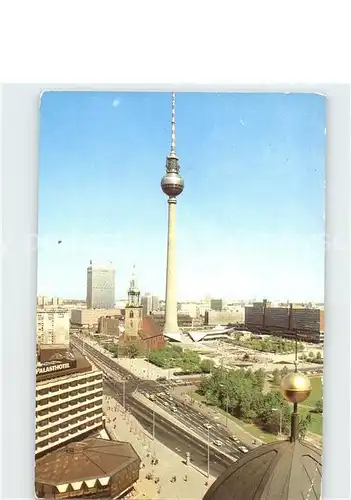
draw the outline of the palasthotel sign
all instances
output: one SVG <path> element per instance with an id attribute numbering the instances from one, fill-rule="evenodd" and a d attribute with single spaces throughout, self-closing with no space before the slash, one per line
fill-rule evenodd
<path id="1" fill-rule="evenodd" d="M 76 367 L 76 361 L 71 362 L 65 361 L 64 362 L 60 362 L 53 364 L 46 364 L 42 366 L 37 367 L 36 372 L 37 375 L 41 375 L 49 373 L 54 373 L 69 369 L 71 369 Z"/>

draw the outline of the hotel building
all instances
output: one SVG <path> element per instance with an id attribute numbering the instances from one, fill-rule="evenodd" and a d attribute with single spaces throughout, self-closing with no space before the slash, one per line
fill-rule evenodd
<path id="1" fill-rule="evenodd" d="M 71 441 L 84 438 L 92 432 L 99 432 L 103 427 L 103 412 L 102 408 L 103 388 L 103 377 L 102 372 L 95 370 L 87 360 L 77 351 L 73 353 L 65 350 L 65 346 L 42 346 L 39 353 L 39 361 L 37 365 L 36 390 L 36 420 L 35 451 L 36 457 L 41 455 Z"/>

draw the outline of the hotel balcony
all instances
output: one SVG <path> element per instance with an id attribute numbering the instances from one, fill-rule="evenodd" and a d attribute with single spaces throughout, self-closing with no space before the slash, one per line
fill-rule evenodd
<path id="1" fill-rule="evenodd" d="M 69 382 L 64 383 L 59 383 L 50 385 L 50 387 L 45 387 L 41 388 L 37 387 L 36 396 L 36 401 L 40 401 L 49 397 L 58 396 L 66 392 L 71 391 L 76 388 L 78 390 L 85 387 L 92 385 L 100 386 L 102 389 L 102 378 L 100 375 L 96 375 L 93 377 L 88 377 L 86 373 L 84 376 L 78 380 L 73 380 Z"/>
<path id="2" fill-rule="evenodd" d="M 35 454 L 41 453 L 75 438 L 81 435 L 92 431 L 102 426 L 102 419 L 99 414 L 98 418 L 95 416 L 85 419 L 85 421 L 77 424 L 74 426 L 68 426 L 67 430 L 54 433 L 48 433 L 44 441 L 39 442 L 41 443 L 36 443 L 36 447 Z"/>
<path id="3" fill-rule="evenodd" d="M 92 413 L 94 410 L 100 413 L 102 412 L 101 405 L 101 400 L 97 398 L 94 398 L 89 405 L 83 407 L 79 406 L 76 406 L 75 409 L 71 408 L 66 412 L 58 412 L 54 415 L 50 415 L 49 419 L 42 420 L 41 422 L 37 422 L 36 427 L 36 436 L 39 440 L 42 436 L 42 433 L 49 429 L 54 429 L 60 427 L 67 422 L 72 421 L 75 419 L 80 420 L 86 418 L 86 415 Z"/>
<path id="4" fill-rule="evenodd" d="M 46 400 L 39 402 L 37 402 L 37 406 L 36 410 L 39 417 L 41 412 L 47 409 L 55 411 L 52 407 L 58 406 L 62 406 L 64 403 L 73 401 L 74 400 L 79 400 L 83 403 L 88 399 L 94 397 L 102 397 L 103 393 L 103 389 L 99 387 L 94 386 L 89 390 L 88 386 L 83 399 L 83 393 L 79 393 L 78 391 L 74 391 L 62 393 L 60 398 L 56 397 Z"/>
<path id="5" fill-rule="evenodd" d="M 61 416 L 64 410 L 71 411 L 81 408 L 83 408 L 86 406 L 87 400 L 85 397 L 84 400 L 76 398 L 73 400 L 74 404 L 69 404 L 72 403 L 72 399 L 69 399 L 68 402 L 62 403 L 64 404 L 57 405 L 53 408 L 51 407 L 43 410 L 37 411 L 36 422 L 37 428 L 39 424 L 44 420 L 50 419 Z M 89 403 L 93 403 L 102 402 L 102 395 L 95 396 L 94 391 L 90 391 L 87 395 L 93 395 L 93 399 L 89 399 Z"/>

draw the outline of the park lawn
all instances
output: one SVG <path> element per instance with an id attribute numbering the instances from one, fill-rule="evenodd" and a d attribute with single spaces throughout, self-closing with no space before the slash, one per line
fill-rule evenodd
<path id="1" fill-rule="evenodd" d="M 303 405 L 312 408 L 314 408 L 317 401 L 323 398 L 323 388 L 321 380 L 321 377 L 316 377 L 314 378 L 310 378 L 312 387 L 312 391 L 310 395 L 307 399 L 307 400 L 303 402 Z"/>
<path id="2" fill-rule="evenodd" d="M 311 417 L 311 423 L 309 426 L 308 430 L 312 433 L 322 436 L 323 434 L 323 415 L 320 413 L 310 413 Z M 306 416 L 310 409 L 310 408 L 306 406 L 300 405 L 299 407 L 299 411 L 301 415 Z"/>
<path id="3" fill-rule="evenodd" d="M 234 422 L 244 430 L 249 433 L 256 438 L 266 443 L 272 442 L 277 440 L 277 436 L 264 431 L 254 424 L 244 422 L 238 418 L 226 413 L 223 409 L 216 407 L 216 411 L 227 417 Z M 193 399 L 205 403 L 205 398 L 193 390 L 189 390 L 188 395 Z"/>

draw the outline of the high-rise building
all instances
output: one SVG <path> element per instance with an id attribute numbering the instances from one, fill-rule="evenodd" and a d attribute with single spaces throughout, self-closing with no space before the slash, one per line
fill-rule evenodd
<path id="1" fill-rule="evenodd" d="M 144 316 L 149 315 L 152 313 L 153 309 L 153 298 L 151 294 L 150 293 L 146 293 L 141 299 L 141 303 L 143 308 L 143 314 Z"/>
<path id="2" fill-rule="evenodd" d="M 152 312 L 156 312 L 159 311 L 159 299 L 158 297 L 153 295 L 152 298 Z"/>
<path id="3" fill-rule="evenodd" d="M 159 310 L 159 297 L 155 296 L 150 293 L 146 293 L 141 299 L 141 304 L 143 308 L 143 312 L 144 316 L 149 315 L 154 312 L 160 311 Z"/>
<path id="4" fill-rule="evenodd" d="M 90 265 L 87 269 L 87 309 L 113 309 L 115 304 L 115 270 L 112 263 L 103 265 L 95 264 L 90 260 Z"/>
<path id="5" fill-rule="evenodd" d="M 161 185 L 162 190 L 168 197 L 168 229 L 167 252 L 166 287 L 166 310 L 164 332 L 165 336 L 179 336 L 179 329 L 177 319 L 176 277 L 176 210 L 177 196 L 181 194 L 184 188 L 184 182 L 179 173 L 180 168 L 176 154 L 176 140 L 175 117 L 175 94 L 172 92 L 172 109 L 171 132 L 171 150 L 166 160 L 166 175 L 162 178 Z"/>
<path id="6" fill-rule="evenodd" d="M 47 309 L 37 308 L 37 345 L 46 344 L 62 344 L 68 346 L 69 342 L 70 312 L 65 309 Z"/>

